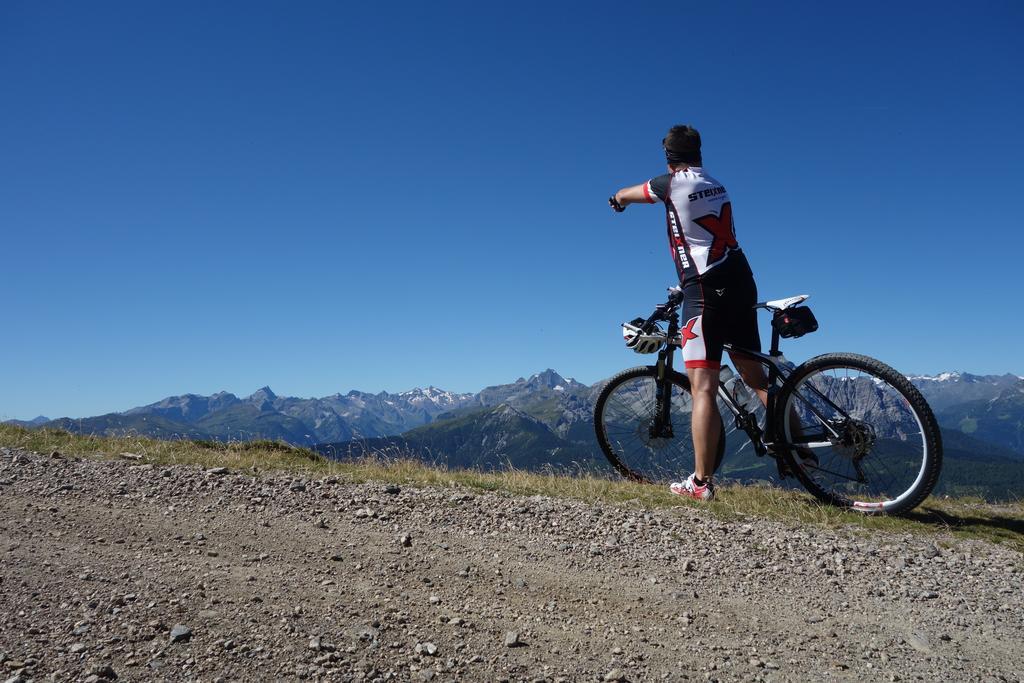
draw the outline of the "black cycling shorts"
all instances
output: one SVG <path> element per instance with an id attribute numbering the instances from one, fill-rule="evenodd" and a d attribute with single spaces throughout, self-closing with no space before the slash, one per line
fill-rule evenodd
<path id="1" fill-rule="evenodd" d="M 757 292 L 751 269 L 743 253 L 737 250 L 731 253 L 726 260 L 697 278 L 689 279 L 682 286 L 684 295 L 682 318 L 685 322 L 681 331 L 682 352 L 686 368 L 720 368 L 724 343 L 760 352 L 761 346 L 756 314 Z"/>

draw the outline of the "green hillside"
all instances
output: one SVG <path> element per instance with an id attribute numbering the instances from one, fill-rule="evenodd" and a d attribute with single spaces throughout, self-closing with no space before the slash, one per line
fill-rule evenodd
<path id="1" fill-rule="evenodd" d="M 972 401 L 953 406 L 939 413 L 937 417 L 943 426 L 970 436 L 983 436 L 985 441 L 1016 452 L 1019 458 L 1024 461 L 1024 431 L 1024 392 L 1010 392 L 991 400 L 982 400 Z"/>
<path id="2" fill-rule="evenodd" d="M 333 457 L 350 458 L 374 453 L 399 455 L 452 466 L 488 470 L 511 467 L 536 471 L 593 469 L 595 452 L 558 437 L 544 423 L 520 410 L 503 404 L 489 408 L 460 410 L 445 414 L 430 424 L 411 430 L 400 436 L 321 445 L 316 449 Z"/>

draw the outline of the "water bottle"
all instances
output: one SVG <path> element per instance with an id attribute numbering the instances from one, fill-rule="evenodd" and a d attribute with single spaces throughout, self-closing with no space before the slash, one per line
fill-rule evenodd
<path id="1" fill-rule="evenodd" d="M 723 366 L 720 372 L 720 378 L 726 391 L 736 404 L 747 412 L 754 412 L 760 401 L 742 380 L 739 376 L 734 374 L 729 366 Z"/>

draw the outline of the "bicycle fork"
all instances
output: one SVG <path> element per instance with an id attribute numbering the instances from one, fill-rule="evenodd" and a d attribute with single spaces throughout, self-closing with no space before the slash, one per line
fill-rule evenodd
<path id="1" fill-rule="evenodd" d="M 672 366 L 672 354 L 669 348 L 660 350 L 657 366 L 656 389 L 656 401 L 657 411 L 654 419 L 649 428 L 649 438 L 674 438 L 674 432 L 671 420 L 671 384 L 666 377 Z"/>

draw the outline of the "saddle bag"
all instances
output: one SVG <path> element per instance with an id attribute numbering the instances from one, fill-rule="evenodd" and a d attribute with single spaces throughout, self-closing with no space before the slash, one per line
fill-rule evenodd
<path id="1" fill-rule="evenodd" d="M 797 338 L 817 330 L 818 324 L 815 317 L 808 306 L 800 306 L 775 312 L 772 321 L 772 327 L 784 338 Z"/>

